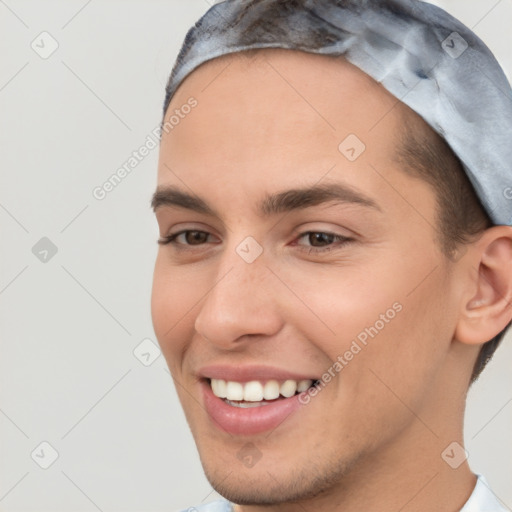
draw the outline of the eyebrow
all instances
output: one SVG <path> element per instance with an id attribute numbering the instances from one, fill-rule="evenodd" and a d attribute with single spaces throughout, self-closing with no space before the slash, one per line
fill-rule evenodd
<path id="1" fill-rule="evenodd" d="M 330 202 L 334 202 L 342 204 L 354 204 L 382 211 L 378 204 L 372 199 L 364 194 L 346 185 L 335 183 L 328 183 L 304 188 L 296 188 L 272 194 L 268 194 L 257 204 L 257 212 L 262 218 L 282 213 L 306 208 Z M 179 207 L 200 213 L 221 218 L 217 211 L 211 207 L 208 203 L 197 195 L 191 194 L 173 186 L 159 186 L 153 195 L 151 205 L 154 211 L 164 206 L 170 206 Z"/>

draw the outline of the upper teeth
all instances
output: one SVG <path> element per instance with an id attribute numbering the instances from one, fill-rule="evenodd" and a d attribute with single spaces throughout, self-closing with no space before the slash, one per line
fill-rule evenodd
<path id="1" fill-rule="evenodd" d="M 291 397 L 297 392 L 302 392 L 307 390 L 312 384 L 313 380 L 302 380 L 298 381 L 292 380 L 287 380 L 281 383 L 276 380 L 270 380 L 263 383 L 259 381 L 252 381 L 244 383 L 211 378 L 211 387 L 214 395 L 220 398 L 225 398 L 229 400 L 240 400 L 251 401 L 272 400 L 278 398 L 280 394 L 285 397 Z"/>

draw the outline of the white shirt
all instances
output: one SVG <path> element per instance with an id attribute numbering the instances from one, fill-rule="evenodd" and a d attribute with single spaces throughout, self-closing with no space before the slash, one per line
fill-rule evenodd
<path id="1" fill-rule="evenodd" d="M 510 512 L 512 509 L 512 503 L 506 506 L 499 501 L 490 488 L 485 478 L 481 475 L 477 475 L 478 479 L 475 487 L 470 497 L 460 512 Z"/>
<path id="2" fill-rule="evenodd" d="M 499 501 L 491 490 L 485 478 L 481 475 L 477 475 L 477 482 L 471 495 L 463 507 L 459 512 L 512 512 L 512 503 L 506 506 Z M 217 500 L 217 501 L 182 510 L 181 512 L 233 512 L 232 504 L 225 500 Z"/>

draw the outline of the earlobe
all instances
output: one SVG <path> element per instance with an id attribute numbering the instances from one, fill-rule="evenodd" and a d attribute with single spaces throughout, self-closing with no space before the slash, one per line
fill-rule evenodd
<path id="1" fill-rule="evenodd" d="M 480 239 L 471 247 L 466 262 L 468 266 L 468 295 L 461 304 L 461 310 L 454 337 L 460 342 L 473 345 L 482 344 L 490 340 L 505 328 L 512 318 L 512 226 L 495 226 L 486 230 Z"/>

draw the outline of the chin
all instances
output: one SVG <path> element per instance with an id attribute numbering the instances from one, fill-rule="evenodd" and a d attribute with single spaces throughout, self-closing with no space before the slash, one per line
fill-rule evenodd
<path id="1" fill-rule="evenodd" d="M 231 456 L 218 456 L 210 451 L 208 454 L 200 454 L 201 461 L 206 478 L 214 490 L 230 502 L 241 505 L 265 505 L 290 504 L 331 494 L 332 490 L 338 488 L 342 485 L 343 477 L 352 465 L 339 460 L 313 460 L 305 454 L 305 459 L 302 464 L 298 461 L 286 461 L 279 456 L 279 463 L 274 463 L 263 457 L 252 467 L 246 467 L 237 459 L 233 460 Z"/>

